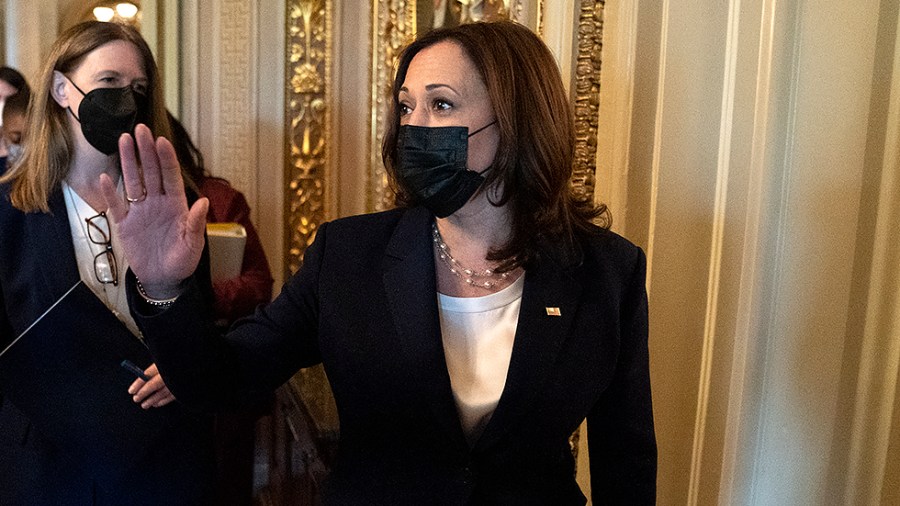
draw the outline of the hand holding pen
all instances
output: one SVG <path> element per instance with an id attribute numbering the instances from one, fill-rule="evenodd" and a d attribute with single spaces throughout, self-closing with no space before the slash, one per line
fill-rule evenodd
<path id="1" fill-rule="evenodd" d="M 152 407 L 161 407 L 173 402 L 175 398 L 166 385 L 155 364 L 151 364 L 146 370 L 142 370 L 138 367 L 129 361 L 125 360 L 121 363 L 123 368 L 134 374 L 138 378 L 128 387 L 128 393 L 132 395 L 135 403 L 139 403 L 143 409 L 148 409 Z"/>

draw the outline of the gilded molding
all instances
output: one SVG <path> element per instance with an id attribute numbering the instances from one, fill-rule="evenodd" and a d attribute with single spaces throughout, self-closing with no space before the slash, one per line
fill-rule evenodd
<path id="1" fill-rule="evenodd" d="M 536 24 L 537 28 L 536 32 L 543 40 L 545 27 L 544 28 L 545 10 L 546 6 L 544 0 L 537 0 L 537 19 Z"/>
<path id="2" fill-rule="evenodd" d="M 575 158 L 572 181 L 576 190 L 590 196 L 594 194 L 599 113 L 600 75 L 601 71 L 603 19 L 605 0 L 581 0 L 577 24 L 577 55 L 575 64 L 573 94 L 573 103 L 575 114 L 575 135 L 576 139 Z"/>
<path id="3" fill-rule="evenodd" d="M 286 225 L 286 251 L 285 268 L 289 276 L 300 268 L 306 248 L 314 241 L 317 229 L 326 219 L 326 186 L 328 182 L 331 153 L 332 113 L 329 107 L 333 90 L 331 76 L 332 54 L 332 0 L 287 0 L 287 22 L 286 107 L 287 129 L 285 221 Z"/>
<path id="4" fill-rule="evenodd" d="M 393 192 L 389 189 L 388 177 L 381 158 L 381 145 L 383 137 L 384 125 L 390 101 L 390 90 L 396 62 L 403 47 L 414 39 L 416 31 L 416 15 L 415 0 L 373 0 L 372 9 L 372 39 L 371 94 L 370 164 L 367 201 L 367 211 L 381 211 L 393 207 Z"/>

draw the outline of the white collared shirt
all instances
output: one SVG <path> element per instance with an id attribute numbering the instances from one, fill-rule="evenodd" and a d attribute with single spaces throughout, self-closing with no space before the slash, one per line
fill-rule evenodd
<path id="1" fill-rule="evenodd" d="M 81 279 L 92 291 L 133 334 L 139 336 L 140 332 L 130 313 L 125 290 L 125 275 L 128 265 L 111 218 L 107 217 L 106 221 L 111 230 L 104 230 L 111 239 L 113 255 L 116 259 L 118 275 L 118 285 L 100 282 L 95 273 L 94 258 L 105 250 L 104 245 L 94 243 L 89 239 L 86 220 L 99 214 L 73 190 L 67 183 L 63 181 L 62 185 L 79 274 Z M 121 177 L 116 191 L 124 198 Z M 102 257 L 100 261 L 105 263 Z"/>

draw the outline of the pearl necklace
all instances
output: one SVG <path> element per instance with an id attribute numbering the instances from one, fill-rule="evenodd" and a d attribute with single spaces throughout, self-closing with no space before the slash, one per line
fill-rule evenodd
<path id="1" fill-rule="evenodd" d="M 452 274 L 461 279 L 467 284 L 489 290 L 493 289 L 497 283 L 496 279 L 505 280 L 509 279 L 509 273 L 506 272 L 498 274 L 491 269 L 487 269 L 483 271 L 477 271 L 466 268 L 459 263 L 450 253 L 449 247 L 444 242 L 440 234 L 436 223 L 432 223 L 432 235 L 434 244 L 438 248 L 437 252 L 440 259 L 449 269 Z"/>

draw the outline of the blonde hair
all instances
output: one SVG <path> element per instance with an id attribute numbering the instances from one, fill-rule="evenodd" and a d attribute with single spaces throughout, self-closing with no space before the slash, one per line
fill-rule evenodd
<path id="1" fill-rule="evenodd" d="M 143 65 L 148 81 L 148 125 L 156 136 L 171 137 L 158 70 L 149 46 L 134 28 L 122 24 L 93 21 L 88 21 L 74 26 L 67 30 L 55 41 L 37 82 L 28 108 L 26 128 L 23 137 L 27 139 L 22 158 L 0 179 L 0 183 L 11 183 L 10 199 L 13 206 L 25 212 L 49 212 L 49 197 L 61 184 L 68 174 L 72 158 L 73 146 L 66 108 L 61 107 L 51 96 L 55 70 L 67 74 L 75 70 L 82 62 L 85 56 L 97 48 L 112 41 L 121 40 L 134 43 L 143 60 Z"/>

